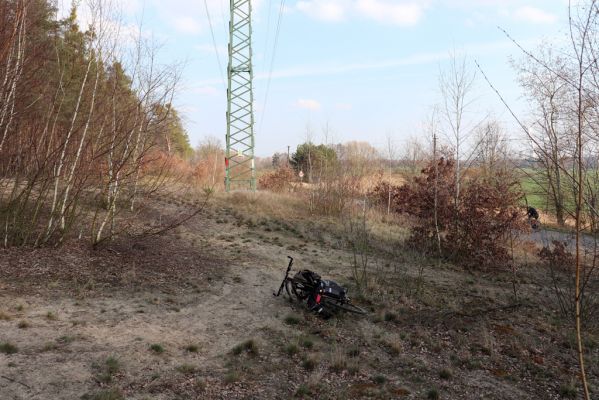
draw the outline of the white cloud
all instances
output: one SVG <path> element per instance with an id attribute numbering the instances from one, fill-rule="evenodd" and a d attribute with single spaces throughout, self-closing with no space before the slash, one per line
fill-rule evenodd
<path id="1" fill-rule="evenodd" d="M 412 26 L 417 24 L 422 18 L 425 10 L 428 6 L 429 0 L 423 0 L 419 1 L 411 0 L 403 0 L 399 1 L 395 0 L 300 0 L 296 6 L 297 10 L 311 17 L 319 20 L 336 22 L 344 20 L 350 17 L 360 17 L 382 23 L 394 24 L 401 26 Z"/>
<path id="2" fill-rule="evenodd" d="M 316 19 L 327 21 L 340 21 L 345 19 L 348 9 L 349 2 L 342 0 L 306 0 L 297 2 L 297 9 Z"/>
<path id="3" fill-rule="evenodd" d="M 379 22 L 395 24 L 401 26 L 415 26 L 422 18 L 425 8 L 421 2 L 399 3 L 386 0 L 358 0 L 355 6 L 358 12 L 369 18 Z"/>
<path id="4" fill-rule="evenodd" d="M 133 17 L 141 8 L 140 0 L 104 0 L 100 8 L 99 3 L 91 0 L 84 0 L 77 4 L 77 23 L 82 31 L 93 28 L 97 35 L 98 41 L 93 45 L 100 46 L 106 57 L 116 56 L 122 58 L 126 58 L 128 48 L 141 39 L 147 39 L 152 36 L 150 31 L 146 29 L 141 21 L 137 22 Z M 57 0 L 57 18 L 65 18 L 69 15 L 72 5 L 71 1 L 65 0 Z"/>
<path id="5" fill-rule="evenodd" d="M 553 23 L 557 21 L 557 17 L 554 15 L 538 8 L 529 6 L 524 6 L 515 10 L 513 14 L 514 18 L 519 20 L 536 24 L 549 24 Z"/>
<path id="6" fill-rule="evenodd" d="M 102 13 L 109 16 L 113 19 L 121 19 L 124 17 L 132 17 L 138 14 L 142 8 L 141 1 L 139 0 L 105 0 L 102 4 Z M 97 13 L 99 9 L 96 2 L 84 0 L 79 2 L 77 10 L 78 21 L 82 26 L 82 28 L 87 28 L 91 22 L 92 12 L 91 10 L 95 8 Z M 56 3 L 58 18 L 67 18 L 72 8 L 72 0 L 57 0 Z"/>
<path id="7" fill-rule="evenodd" d="M 121 1 L 123 12 L 127 15 L 131 16 L 137 14 L 142 9 L 142 5 L 140 0 L 128 0 L 126 1 Z"/>
<path id="8" fill-rule="evenodd" d="M 279 79 L 305 77 L 335 75 L 365 71 L 370 71 L 390 69 L 395 69 L 407 66 L 418 65 L 429 65 L 451 58 L 452 49 L 442 51 L 414 53 L 403 57 L 392 59 L 369 62 L 357 63 L 328 63 L 322 62 L 318 65 L 306 66 L 302 66 L 286 69 L 276 70 L 271 74 L 272 79 Z M 466 45 L 461 49 L 458 49 L 456 55 L 480 56 L 488 54 L 493 54 L 499 51 L 503 51 L 513 48 L 513 43 L 509 40 L 500 40 L 491 42 Z M 533 38 L 531 39 L 522 41 L 522 45 L 532 47 L 538 45 L 542 39 L 540 38 Z M 255 79 L 259 81 L 268 79 L 269 75 L 265 73 L 255 75 Z M 209 81 L 205 82 L 214 84 L 216 80 L 213 82 Z"/>
<path id="9" fill-rule="evenodd" d="M 216 37 L 228 37 L 229 5 L 229 0 L 206 0 L 206 4 L 201 0 L 171 0 L 167 1 L 163 0 L 145 0 L 152 12 L 157 14 L 158 18 L 166 22 L 180 33 L 195 35 L 201 32 L 204 35 L 209 34 L 209 26 L 208 13 L 210 14 L 210 21 Z M 256 20 L 260 18 L 260 11 L 263 6 L 263 0 L 251 0 L 253 17 Z"/>
<path id="10" fill-rule="evenodd" d="M 273 71 L 273 74 L 263 73 L 259 73 L 254 76 L 255 81 L 263 81 L 270 78 L 275 79 L 283 79 L 305 77 L 337 75 L 345 73 L 390 69 L 413 65 L 424 65 L 438 62 L 450 58 L 450 51 L 441 51 L 437 52 L 427 52 L 417 53 L 400 58 L 394 59 L 360 63 L 323 63 L 316 65 L 307 65 Z M 510 41 L 498 42 L 466 47 L 463 51 L 469 55 L 480 54 L 487 52 L 492 52 L 501 49 L 508 48 L 514 44 Z M 306 108 L 310 105 L 320 107 L 319 103 L 312 100 L 301 99 L 295 104 L 299 107 Z M 216 78 L 200 82 L 201 85 L 216 85 L 221 81 Z"/>
<path id="11" fill-rule="evenodd" d="M 296 106 L 300 108 L 311 110 L 317 110 L 321 108 L 321 104 L 317 101 L 312 99 L 298 99 L 296 103 Z"/>

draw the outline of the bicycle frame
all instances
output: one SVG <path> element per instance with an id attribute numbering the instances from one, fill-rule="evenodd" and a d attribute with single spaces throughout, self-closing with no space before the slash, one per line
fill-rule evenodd
<path id="1" fill-rule="evenodd" d="M 314 295 L 313 303 L 318 306 L 322 305 L 337 310 L 342 310 L 366 315 L 366 311 L 352 304 L 349 298 L 345 295 L 341 298 L 332 295 L 328 293 L 319 286 L 322 281 L 318 278 L 319 282 L 315 286 L 306 282 L 302 279 L 290 278 L 289 274 L 292 268 L 294 259 L 289 255 L 289 264 L 287 268 L 285 276 L 277 292 L 272 295 L 276 297 L 280 296 L 284 288 L 292 301 L 293 297 L 291 292 L 298 298 L 298 302 L 302 302 L 308 298 L 308 306 L 310 306 L 310 301 L 309 296 Z M 320 313 L 322 310 L 322 306 L 318 311 Z M 291 285 L 291 291 L 289 287 Z"/>
<path id="2" fill-rule="evenodd" d="M 273 293 L 273 296 L 277 297 L 280 296 L 280 295 L 288 280 L 289 273 L 291 270 L 294 259 L 290 256 L 286 256 L 288 257 L 290 261 L 289 262 L 288 267 L 286 271 L 286 274 L 277 293 Z"/>

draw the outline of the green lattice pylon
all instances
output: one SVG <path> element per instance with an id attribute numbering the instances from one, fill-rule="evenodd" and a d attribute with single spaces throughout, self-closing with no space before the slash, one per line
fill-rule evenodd
<path id="1" fill-rule="evenodd" d="M 228 49 L 229 59 L 228 63 L 227 118 L 226 151 L 225 168 L 226 168 L 225 185 L 226 192 L 232 189 L 256 190 L 254 150 L 253 79 L 252 56 L 252 26 L 251 19 L 252 9 L 251 0 L 230 0 L 229 44 Z"/>

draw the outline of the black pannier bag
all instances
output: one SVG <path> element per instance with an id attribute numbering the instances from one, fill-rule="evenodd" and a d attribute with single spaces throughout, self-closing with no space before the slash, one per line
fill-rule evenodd
<path id="1" fill-rule="evenodd" d="M 321 276 L 316 273 L 312 271 L 305 269 L 307 270 L 302 270 L 296 273 L 294 277 L 294 279 L 301 280 L 312 286 L 316 287 L 321 280 Z"/>
<path id="2" fill-rule="evenodd" d="M 341 286 L 334 281 L 326 280 L 321 280 L 320 288 L 323 292 L 332 297 L 339 299 L 344 299 L 346 295 L 346 289 Z"/>

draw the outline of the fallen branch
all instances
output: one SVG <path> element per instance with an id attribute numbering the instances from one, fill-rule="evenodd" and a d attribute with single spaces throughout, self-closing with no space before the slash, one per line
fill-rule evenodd
<path id="1" fill-rule="evenodd" d="M 11 382 L 20 384 L 21 385 L 29 389 L 30 390 L 32 390 L 31 386 L 28 385 L 24 383 L 8 377 L 1 375 L 0 374 L 0 378 L 3 378 Z"/>

